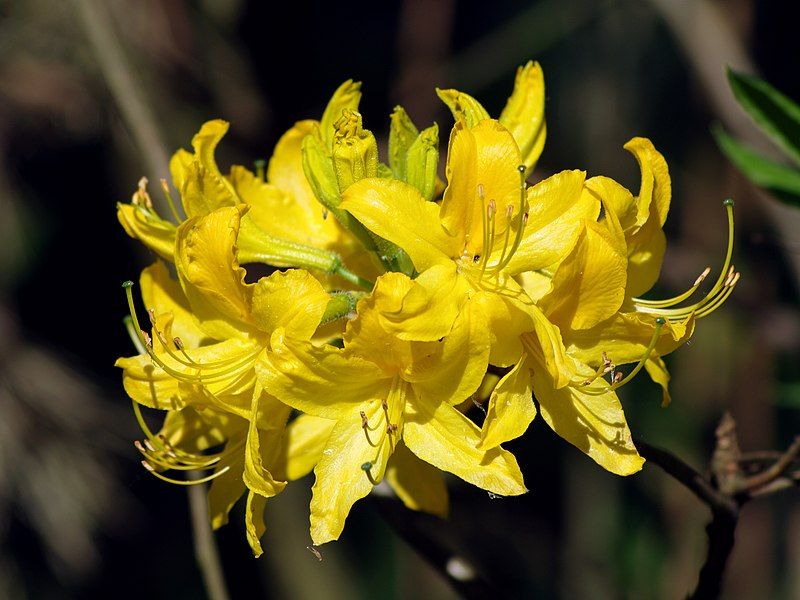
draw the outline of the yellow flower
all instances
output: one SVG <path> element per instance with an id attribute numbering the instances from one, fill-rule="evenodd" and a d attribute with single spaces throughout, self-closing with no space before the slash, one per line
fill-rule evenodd
<path id="1" fill-rule="evenodd" d="M 544 318 L 513 277 L 520 272 L 546 267 L 556 262 L 569 250 L 583 218 L 595 219 L 599 211 L 599 201 L 581 194 L 584 175 L 579 171 L 561 173 L 526 190 L 520 171 L 520 151 L 512 135 L 496 120 L 484 120 L 471 129 L 463 122 L 456 123 L 451 136 L 446 169 L 448 184 L 441 205 L 426 201 L 415 187 L 397 181 L 377 178 L 361 180 L 347 189 L 341 205 L 374 233 L 401 247 L 411 259 L 422 280 L 439 291 L 433 298 L 436 306 L 408 301 L 404 306 L 402 329 L 407 339 L 430 340 L 446 335 L 459 310 L 477 310 L 487 317 L 491 341 L 490 363 L 500 365 L 512 364 L 521 353 L 519 334 L 531 328 L 531 321 Z M 436 312 L 437 319 L 428 318 Z"/>
<path id="2" fill-rule="evenodd" d="M 730 263 L 733 237 L 732 203 L 726 201 L 730 232 L 727 255 L 718 280 L 702 300 L 685 308 L 672 308 L 690 297 L 708 273 L 708 268 L 688 291 L 669 300 L 651 301 L 630 297 L 630 290 L 648 290 L 659 273 L 664 250 L 663 226 L 670 199 L 670 182 L 666 162 L 647 139 L 636 138 L 626 145 L 638 159 L 642 174 L 641 190 L 637 198 L 610 178 L 596 177 L 586 181 L 583 193 L 603 201 L 604 215 L 598 222 L 585 220 L 571 250 L 553 269 L 528 280 L 526 287 L 564 342 L 547 349 L 568 376 L 567 381 L 552 378 L 553 370 L 546 368 L 541 342 L 546 336 L 523 334 L 524 353 L 518 363 L 498 384 L 492 396 L 482 432 L 482 448 L 497 445 L 522 434 L 537 412 L 528 399 L 533 391 L 545 420 L 554 430 L 613 473 L 628 474 L 637 471 L 643 462 L 633 444 L 616 391 L 633 378 L 643 367 L 663 389 L 665 406 L 669 401 L 667 386 L 670 377 L 661 356 L 673 351 L 691 336 L 696 319 L 708 314 L 724 302 L 739 278 Z M 637 363 L 626 376 L 617 367 L 626 363 Z M 540 276 L 548 280 L 547 287 L 538 284 Z"/>
<path id="3" fill-rule="evenodd" d="M 385 327 L 385 315 L 398 316 L 404 299 L 419 284 L 396 272 L 380 277 L 372 294 L 359 302 L 357 318 L 347 324 L 343 349 L 294 341 L 278 329 L 273 336 L 273 352 L 263 355 L 258 366 L 259 380 L 266 391 L 310 415 L 335 421 L 315 469 L 316 478 L 311 505 L 311 536 L 317 545 L 339 538 L 351 506 L 386 476 L 390 458 L 404 444 L 417 458 L 499 495 L 516 495 L 526 491 L 514 457 L 500 448 L 478 450 L 479 429 L 454 407 L 478 389 L 484 374 L 489 350 L 481 322 L 462 311 L 444 340 L 426 342 L 404 341 Z"/>
<path id="4" fill-rule="evenodd" d="M 256 381 L 254 367 L 259 357 L 269 351 L 270 335 L 278 328 L 287 339 L 309 340 L 325 316 L 331 299 L 316 279 L 304 271 L 276 272 L 254 284 L 244 284 L 244 272 L 236 261 L 235 242 L 239 229 L 241 208 L 220 208 L 206 215 L 189 219 L 178 228 L 175 255 L 180 284 L 170 279 L 164 263 L 158 263 L 143 272 L 141 280 L 143 297 L 152 321 L 152 337 L 146 335 L 139 326 L 129 284 L 127 288 L 134 331 L 141 341 L 140 356 L 119 359 L 116 364 L 122 368 L 125 389 L 135 402 L 153 408 L 169 410 L 192 408 L 227 413 L 246 423 L 240 448 L 243 479 L 249 490 L 248 514 L 251 518 L 265 497 L 273 496 L 283 489 L 285 482 L 275 479 L 271 473 L 281 452 L 281 436 L 291 409 L 263 391 Z M 163 461 L 170 453 L 148 434 L 151 445 L 158 450 L 150 459 L 159 467 L 169 468 Z M 188 468 L 212 468 L 207 458 L 186 456 L 181 464 Z M 255 552 L 259 554 L 258 537 L 252 535 L 257 528 L 250 519 L 248 531 Z M 205 479 L 223 476 L 220 469 Z"/>
<path id="5" fill-rule="evenodd" d="M 546 125 L 544 117 L 544 103 L 545 99 L 543 71 L 537 62 L 530 61 L 525 65 L 518 68 L 513 91 L 499 117 L 499 122 L 511 133 L 519 148 L 526 177 L 532 172 L 542 152 L 546 137 Z M 465 93 L 453 89 L 443 90 L 437 89 L 437 93 L 450 109 L 456 121 L 462 121 L 469 127 L 473 127 L 483 120 L 491 118 L 489 114 L 477 100 Z"/>
<path id="6" fill-rule="evenodd" d="M 666 244 L 663 229 L 671 198 L 671 183 L 666 162 L 646 138 L 634 138 L 625 146 L 638 160 L 641 172 L 641 186 L 637 197 L 610 178 L 594 177 L 586 181 L 586 190 L 603 202 L 605 219 L 591 227 L 596 233 L 587 234 L 555 271 L 552 278 L 552 291 L 538 302 L 550 319 L 560 327 L 569 354 L 595 368 L 641 362 L 654 380 L 662 386 L 665 405 L 669 403 L 668 383 L 669 377 L 661 357 L 673 351 L 692 336 L 696 320 L 709 314 L 723 303 L 732 291 L 739 277 L 731 263 L 733 244 L 733 223 L 732 202 L 725 202 L 729 223 L 729 240 L 725 260 L 715 284 L 700 301 L 681 308 L 675 308 L 696 292 L 711 270 L 707 268 L 686 292 L 667 300 L 646 300 L 633 296 L 649 290 L 658 278 Z M 661 327 L 656 324 L 659 317 L 665 321 Z"/>
<path id="7" fill-rule="evenodd" d="M 277 144 L 267 171 L 268 182 L 241 166 L 234 166 L 229 177 L 222 176 L 214 158 L 215 149 L 228 129 L 228 124 L 220 119 L 206 122 L 192 140 L 194 153 L 179 149 L 170 162 L 171 174 L 187 218 L 203 216 L 218 208 L 245 205 L 249 209 L 243 218 L 238 242 L 239 258 L 242 262 L 260 262 L 281 267 L 301 267 L 342 278 L 334 281 L 339 285 L 371 287 L 367 281 L 345 267 L 345 260 L 350 260 L 371 277 L 377 273 L 366 255 L 356 247 L 356 241 L 333 219 L 326 219 L 326 209 L 317 202 L 304 177 L 300 147 L 301 139 L 316 126 L 316 121 L 301 121 L 286 133 Z M 177 230 L 184 219 L 177 211 L 166 181 L 161 182 L 173 212 L 174 223 L 161 217 L 155 210 L 143 179 L 130 204 L 118 204 L 118 219 L 128 234 L 141 241 L 165 260 L 172 261 Z"/>

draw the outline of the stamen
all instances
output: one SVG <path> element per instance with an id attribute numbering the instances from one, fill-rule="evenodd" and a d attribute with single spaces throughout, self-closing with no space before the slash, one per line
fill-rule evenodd
<path id="1" fill-rule="evenodd" d="M 686 299 L 690 294 L 685 293 L 672 299 L 661 301 L 645 301 L 637 298 L 633 298 L 635 310 L 642 313 L 660 315 L 665 317 L 673 322 L 684 320 L 694 313 L 696 317 L 706 316 L 721 305 L 730 294 L 733 286 L 738 282 L 739 277 L 731 263 L 734 240 L 734 219 L 733 210 L 734 202 L 730 199 L 726 199 L 723 203 L 726 209 L 728 220 L 728 239 L 725 260 L 715 284 L 699 302 L 683 308 L 668 308 Z M 708 269 L 699 276 L 692 291 L 703 281 L 708 274 Z"/>
<path id="2" fill-rule="evenodd" d="M 517 167 L 520 174 L 520 197 L 518 217 L 519 220 L 515 234 L 515 238 L 511 248 L 507 255 L 503 252 L 498 263 L 492 267 L 492 271 L 499 272 L 508 265 L 521 243 L 526 225 L 528 220 L 528 214 L 526 210 L 527 199 L 526 197 L 525 166 L 521 165 Z"/>
<path id="3" fill-rule="evenodd" d="M 373 462 L 367 461 L 361 465 L 361 468 L 365 473 L 369 480 L 373 486 L 376 486 L 380 483 L 374 479 L 371 473 L 371 470 L 373 466 Z"/>
<path id="4" fill-rule="evenodd" d="M 146 461 L 142 461 L 143 466 L 154 476 L 166 482 L 178 485 L 189 486 L 203 484 L 213 480 L 230 470 L 230 466 L 226 466 L 218 471 L 200 479 L 184 480 L 174 479 L 163 475 L 155 470 L 153 466 Z"/>
<path id="5" fill-rule="evenodd" d="M 496 203 L 494 199 L 489 201 L 486 211 L 486 218 L 488 221 L 488 230 L 484 232 L 484 244 L 482 252 L 481 265 L 481 276 L 486 269 L 491 253 L 495 238 L 496 220 Z"/>
<path id="6" fill-rule="evenodd" d="M 637 304 L 638 303 L 646 306 L 668 308 L 686 300 L 694 294 L 702 283 L 711 272 L 711 267 L 707 267 L 696 279 L 691 287 L 680 295 L 670 298 L 662 300 L 652 300 L 636 299 Z"/>
<path id="7" fill-rule="evenodd" d="M 182 220 L 177 210 L 170 191 L 169 186 L 165 178 L 161 178 L 160 181 L 161 186 L 171 212 L 176 222 L 176 223 L 180 224 Z"/>

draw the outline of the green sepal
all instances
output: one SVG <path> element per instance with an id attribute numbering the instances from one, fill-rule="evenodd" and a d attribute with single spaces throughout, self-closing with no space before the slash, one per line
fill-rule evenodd
<path id="1" fill-rule="evenodd" d="M 307 180 L 319 202 L 330 210 L 335 210 L 341 201 L 338 184 L 331 158 L 318 131 L 304 137 L 301 147 L 303 169 Z"/>
<path id="2" fill-rule="evenodd" d="M 434 124 L 420 133 L 411 145 L 407 153 L 406 166 L 407 170 L 405 179 L 407 183 L 417 188 L 426 200 L 432 200 L 435 194 L 438 162 L 439 158 L 438 143 L 438 125 Z"/>
<path id="3" fill-rule="evenodd" d="M 419 134 L 417 129 L 406 112 L 401 106 L 396 106 L 390 117 L 391 121 L 388 146 L 389 148 L 389 163 L 394 176 L 401 181 L 406 181 L 406 162 L 408 150 L 417 138 Z"/>
<path id="4" fill-rule="evenodd" d="M 340 193 L 345 191 L 352 184 L 365 178 L 372 177 L 377 177 L 378 152 L 376 139 L 370 131 L 363 128 L 361 115 L 357 112 L 345 108 L 341 118 L 334 125 L 335 132 L 332 151 L 333 165 Z"/>

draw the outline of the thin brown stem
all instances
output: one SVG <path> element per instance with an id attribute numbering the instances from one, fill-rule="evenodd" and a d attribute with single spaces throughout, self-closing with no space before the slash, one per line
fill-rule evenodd
<path id="1" fill-rule="evenodd" d="M 207 488 L 206 484 L 188 485 L 188 494 L 195 554 L 209 600 L 229 600 L 218 551 L 208 517 Z M 188 473 L 191 479 L 198 479 L 203 475 L 193 471 Z"/>

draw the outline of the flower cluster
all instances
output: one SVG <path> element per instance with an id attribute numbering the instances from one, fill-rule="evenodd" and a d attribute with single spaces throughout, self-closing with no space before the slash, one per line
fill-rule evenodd
<path id="1" fill-rule="evenodd" d="M 130 203 L 117 206 L 121 225 L 160 257 L 140 275 L 140 288 L 148 323 L 140 317 L 130 281 L 125 286 L 130 306 L 129 329 L 140 354 L 116 361 L 145 438 L 137 447 L 154 476 L 180 485 L 209 481 L 210 520 L 215 528 L 224 524 L 233 505 L 246 493 L 246 531 L 254 553 L 261 554 L 265 501 L 313 469 L 316 477 L 310 509 L 311 537 L 316 545 L 339 538 L 352 505 L 379 484 L 388 485 L 409 508 L 445 516 L 449 506 L 444 471 L 501 497 L 527 491 L 515 457 L 501 445 L 524 434 L 537 413 L 558 434 L 610 472 L 629 475 L 642 468 L 616 391 L 644 368 L 670 401 L 664 357 L 691 337 L 696 321 L 724 303 L 739 278 L 731 263 L 733 231 L 732 203 L 726 201 L 731 236 L 719 279 L 699 301 L 688 303 L 710 271 L 704 271 L 686 292 L 666 300 L 641 299 L 658 279 L 666 244 L 663 227 L 670 206 L 671 184 L 666 162 L 648 139 L 634 138 L 624 146 L 638 162 L 642 179 L 636 194 L 609 178 L 567 169 L 532 185 L 527 183 L 545 143 L 544 82 L 538 63 L 519 68 L 512 93 L 499 118 L 492 118 L 475 98 L 455 90 L 437 91 L 454 116 L 442 182 L 438 175 L 438 127 L 419 130 L 400 106 L 391 115 L 387 165 L 379 160 L 377 143 L 358 112 L 360 84 L 346 81 L 334 94 L 320 120 L 301 121 L 281 137 L 268 163 L 258 163 L 254 172 L 236 165 L 224 176 L 215 162 L 214 151 L 229 126 L 221 120 L 206 122 L 192 140 L 193 151 L 179 150 L 169 164 L 180 207 L 166 181 L 160 182 L 174 220 L 158 215 L 143 180 Z M 149 429 L 139 406 L 167 412 L 159 432 Z M 209 473 L 201 478 L 175 476 L 180 471 Z"/>

